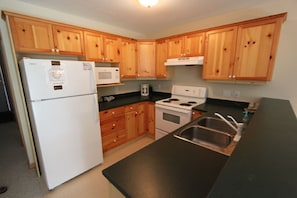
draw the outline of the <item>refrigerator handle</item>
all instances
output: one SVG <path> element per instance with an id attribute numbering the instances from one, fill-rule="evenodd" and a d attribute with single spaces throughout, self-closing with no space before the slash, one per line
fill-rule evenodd
<path id="1" fill-rule="evenodd" d="M 93 110 L 93 115 L 94 113 L 93 117 L 96 119 L 94 121 L 97 123 L 99 123 L 99 111 L 98 104 L 97 95 L 94 95 L 93 100 L 94 98 L 93 103 L 93 108 L 94 106 Z"/>

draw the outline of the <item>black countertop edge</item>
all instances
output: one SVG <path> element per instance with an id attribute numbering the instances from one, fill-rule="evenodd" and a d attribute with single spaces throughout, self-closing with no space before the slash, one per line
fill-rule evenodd
<path id="1" fill-rule="evenodd" d="M 171 95 L 170 93 L 160 92 L 150 92 L 152 93 L 148 96 L 141 96 L 140 92 L 132 92 L 128 93 L 124 93 L 124 94 L 111 95 L 115 97 L 115 99 L 109 102 L 99 102 L 99 111 L 101 111 L 109 109 L 118 107 L 132 104 L 140 102 L 149 101 L 154 102 L 162 99 L 171 97 Z"/>

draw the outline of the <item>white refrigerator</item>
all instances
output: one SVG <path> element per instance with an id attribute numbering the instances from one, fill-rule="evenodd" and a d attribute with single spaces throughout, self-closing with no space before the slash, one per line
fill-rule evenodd
<path id="1" fill-rule="evenodd" d="M 99 121 L 97 93 L 94 70 L 94 63 L 85 61 L 48 60 L 40 59 L 22 59 L 20 62 L 20 68 L 27 106 L 36 149 L 39 163 L 41 168 L 41 174 L 44 178 L 48 188 L 50 190 L 92 168 L 103 162 L 100 122 Z"/>

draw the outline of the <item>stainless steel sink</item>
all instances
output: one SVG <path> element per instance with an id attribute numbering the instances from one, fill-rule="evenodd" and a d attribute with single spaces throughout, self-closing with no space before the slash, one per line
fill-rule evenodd
<path id="1" fill-rule="evenodd" d="M 219 119 L 211 117 L 204 117 L 195 122 L 194 122 L 185 128 L 175 132 L 174 136 L 178 138 L 186 141 L 192 143 L 209 148 L 227 155 L 230 155 L 223 152 L 229 149 L 226 149 L 230 146 L 236 133 L 236 131 L 231 127 L 223 121 Z"/>
<path id="2" fill-rule="evenodd" d="M 222 120 L 217 118 L 211 117 L 203 117 L 203 118 L 198 120 L 197 123 L 197 125 L 205 127 L 212 129 L 221 131 L 225 133 L 227 133 L 234 136 L 236 133 L 236 131 Z"/>

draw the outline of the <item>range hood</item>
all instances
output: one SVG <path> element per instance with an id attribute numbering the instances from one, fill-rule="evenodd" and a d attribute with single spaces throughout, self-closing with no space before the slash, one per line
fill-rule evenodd
<path id="1" fill-rule="evenodd" d="M 165 66 L 173 66 L 186 65 L 184 66 L 189 65 L 203 65 L 203 63 L 204 57 L 202 56 L 197 56 L 193 57 L 183 57 L 179 58 L 167 59 L 165 63 Z"/>

